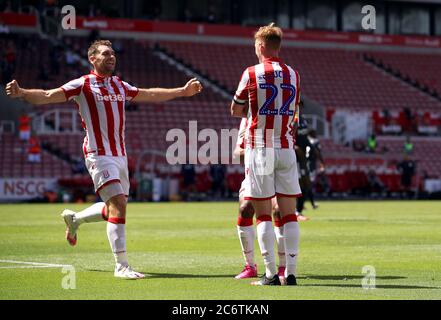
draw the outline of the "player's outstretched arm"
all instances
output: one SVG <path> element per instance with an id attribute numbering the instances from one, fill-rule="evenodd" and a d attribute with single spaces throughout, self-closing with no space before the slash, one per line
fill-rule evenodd
<path id="1" fill-rule="evenodd" d="M 194 79 L 189 80 L 184 87 L 168 89 L 162 88 L 139 89 L 138 93 L 132 101 L 139 102 L 162 102 L 170 100 L 181 97 L 190 97 L 195 95 L 201 92 L 203 88 L 200 82 L 196 78 L 192 78 Z"/>
<path id="2" fill-rule="evenodd" d="M 6 85 L 6 93 L 8 97 L 15 98 L 21 98 L 30 103 L 36 105 L 49 104 L 65 102 L 66 101 L 66 97 L 62 89 L 60 88 L 50 90 L 34 89 L 27 89 L 21 88 L 16 80 L 13 80 Z"/>

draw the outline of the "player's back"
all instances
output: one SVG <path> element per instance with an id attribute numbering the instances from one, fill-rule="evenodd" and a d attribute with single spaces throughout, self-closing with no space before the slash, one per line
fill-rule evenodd
<path id="1" fill-rule="evenodd" d="M 293 148 L 295 141 L 293 126 L 300 94 L 299 83 L 300 80 L 297 71 L 285 64 L 279 58 L 271 58 L 265 59 L 262 63 L 249 67 L 245 72 L 243 77 L 248 77 L 248 90 L 249 110 L 248 117 L 249 121 L 246 137 L 247 145 L 253 148 L 263 147 L 286 148 Z"/>

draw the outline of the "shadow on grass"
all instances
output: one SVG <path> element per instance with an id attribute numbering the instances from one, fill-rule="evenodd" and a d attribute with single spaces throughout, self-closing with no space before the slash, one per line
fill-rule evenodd
<path id="1" fill-rule="evenodd" d="M 340 280 L 338 281 L 345 280 L 351 280 L 362 279 L 366 276 L 360 275 L 305 275 L 303 276 L 299 276 L 296 278 L 301 279 L 324 280 Z M 376 279 L 387 280 L 407 279 L 406 277 L 398 276 L 376 276 Z"/>
<path id="2" fill-rule="evenodd" d="M 146 276 L 146 279 L 169 279 L 202 278 L 224 278 L 233 279 L 235 275 L 227 274 L 210 275 L 202 274 L 187 274 L 165 273 L 143 272 Z M 298 276 L 297 279 L 302 280 L 332 280 L 341 281 L 362 279 L 364 276 L 344 275 L 306 275 L 304 276 Z M 391 284 L 389 285 L 376 285 L 376 289 L 441 289 L 441 287 L 420 286 Z M 306 287 L 330 287 L 353 288 L 362 288 L 361 284 L 302 284 L 300 281 L 299 286 Z M 377 276 L 376 279 L 387 280 L 407 279 L 406 277 L 396 276 Z M 96 269 L 85 269 L 85 271 L 107 273 L 113 273 L 113 271 Z"/>
<path id="3" fill-rule="evenodd" d="M 406 285 L 376 285 L 375 288 L 378 289 L 437 289 L 441 289 L 441 287 L 418 286 Z M 305 287 L 331 287 L 350 288 L 362 288 L 361 284 L 303 284 L 299 283 L 300 286 Z"/>
<path id="4" fill-rule="evenodd" d="M 331 280 L 340 281 L 357 280 L 361 280 L 365 277 L 362 275 L 305 275 L 297 277 L 298 279 L 311 280 Z M 387 284 L 380 285 L 376 285 L 376 289 L 441 289 L 440 287 L 420 286 L 409 285 Z M 359 284 L 303 284 L 300 283 L 301 286 L 310 287 L 323 287 L 362 288 L 361 283 Z M 392 280 L 407 279 L 407 277 L 399 276 L 376 276 L 376 279 L 383 280 Z"/>
<path id="5" fill-rule="evenodd" d="M 233 279 L 234 275 L 227 274 L 213 275 L 208 275 L 202 274 L 198 275 L 192 274 L 182 274 L 162 273 L 153 273 L 149 272 L 147 273 L 149 278 L 229 278 Z"/>
<path id="6" fill-rule="evenodd" d="M 197 274 L 183 274 L 167 273 L 163 273 L 145 272 L 141 270 L 140 272 L 144 273 L 146 275 L 146 279 L 150 279 L 161 278 L 165 279 L 176 278 L 229 278 L 234 278 L 234 275 L 226 274 L 215 275 Z M 114 272 L 109 270 L 91 269 L 84 269 L 85 271 L 92 272 L 108 273 L 112 273 Z"/>

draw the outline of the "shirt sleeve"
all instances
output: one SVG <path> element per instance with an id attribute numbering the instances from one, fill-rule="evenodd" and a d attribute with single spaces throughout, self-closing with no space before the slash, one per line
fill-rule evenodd
<path id="1" fill-rule="evenodd" d="M 246 69 L 243 73 L 237 89 L 235 95 L 233 99 L 234 102 L 238 104 L 245 104 L 245 103 L 248 99 L 249 76 L 249 74 L 248 69 Z"/>
<path id="2" fill-rule="evenodd" d="M 69 100 L 74 99 L 80 95 L 84 83 L 84 79 L 82 77 L 71 81 L 67 83 L 62 86 L 61 87 L 66 97 L 66 100 Z"/>
<path id="3" fill-rule="evenodd" d="M 138 95 L 139 90 L 138 88 L 124 81 L 121 81 L 122 84 L 125 92 L 126 100 L 129 101 L 136 97 L 137 93 Z"/>

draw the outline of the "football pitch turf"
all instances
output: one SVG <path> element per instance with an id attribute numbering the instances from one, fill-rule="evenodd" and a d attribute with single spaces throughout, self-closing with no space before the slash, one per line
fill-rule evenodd
<path id="1" fill-rule="evenodd" d="M 258 287 L 249 285 L 252 279 L 236 280 L 232 278 L 243 268 L 243 260 L 236 230 L 237 202 L 189 203 L 130 203 L 128 208 L 127 233 L 129 261 L 134 268 L 147 274 L 146 279 L 133 281 L 113 278 L 113 259 L 107 239 L 105 222 L 81 225 L 77 247 L 70 247 L 64 238 L 65 225 L 59 214 L 66 205 L 62 204 L 0 204 L 0 299 L 147 299 L 208 300 L 283 299 L 287 300 L 306 299 L 441 299 L 441 201 L 375 201 L 368 202 L 338 201 L 332 202 L 321 202 L 318 210 L 305 212 L 312 220 L 301 223 L 301 238 L 298 265 L 298 287 Z M 363 281 L 373 285 L 372 279 L 364 281 L 363 266 L 375 267 L 375 289 L 362 289 Z M 75 270 L 75 289 L 63 289 L 62 284 L 73 277 L 71 270 L 56 265 L 72 265 Z M 256 259 L 260 274 L 265 270 L 256 240 Z M 68 204 L 68 208 L 79 211 L 88 205 Z"/>

